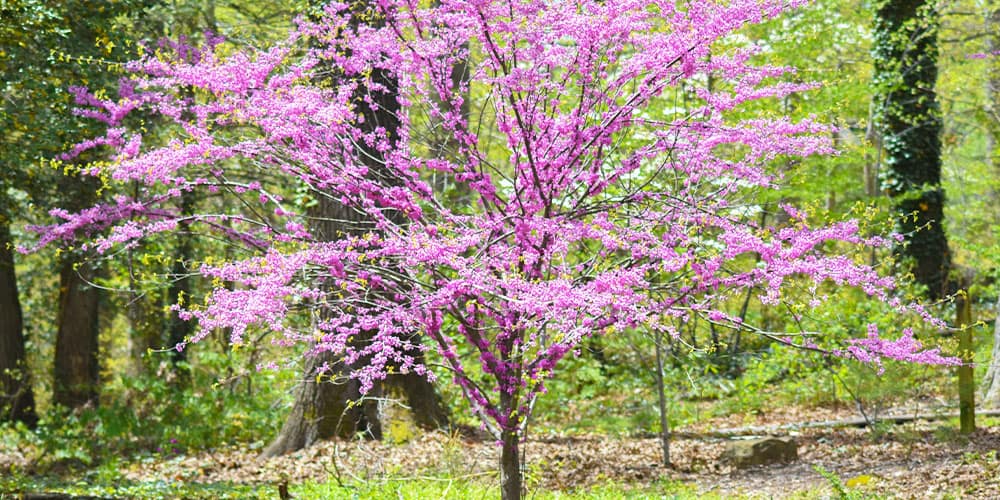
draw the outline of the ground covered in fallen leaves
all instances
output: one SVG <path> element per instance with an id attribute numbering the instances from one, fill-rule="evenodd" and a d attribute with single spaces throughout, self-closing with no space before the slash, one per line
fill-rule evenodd
<path id="1" fill-rule="evenodd" d="M 720 429 L 749 428 L 766 422 L 771 424 L 803 417 L 803 409 L 788 409 L 765 415 L 739 416 L 711 419 L 679 431 L 672 444 L 673 469 L 662 466 L 660 441 L 656 436 L 622 437 L 592 435 L 556 436 L 535 436 L 525 444 L 528 486 L 534 490 L 580 491 L 610 481 L 640 488 L 665 481 L 688 484 L 697 495 L 769 497 L 809 497 L 833 495 L 837 485 L 882 497 L 919 498 L 947 496 L 983 498 L 1000 496 L 1000 427 L 985 427 L 970 436 L 959 436 L 956 423 L 946 420 L 866 427 L 784 429 L 773 434 L 796 438 L 800 458 L 797 462 L 737 472 L 719 460 L 727 440 L 716 435 Z M 441 477 L 492 483 L 499 450 L 493 442 L 465 434 L 428 433 L 403 443 L 352 441 L 328 441 L 301 452 L 266 460 L 258 459 L 257 452 L 238 445 L 196 454 L 168 456 L 154 455 L 120 462 L 121 476 L 130 481 L 166 480 L 188 483 L 247 483 L 268 484 L 333 481 L 353 484 L 386 479 Z M 845 409 L 811 409 L 806 412 L 812 421 L 834 420 L 856 415 Z M 0 452 L 0 472 L 17 466 L 18 454 Z"/>

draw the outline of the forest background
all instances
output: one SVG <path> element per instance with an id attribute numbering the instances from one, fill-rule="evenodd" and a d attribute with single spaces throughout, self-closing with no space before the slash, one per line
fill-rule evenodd
<path id="1" fill-rule="evenodd" d="M 233 347 L 224 333 L 183 351 L 169 348 L 194 332 L 169 306 L 201 299 L 212 284 L 195 280 L 193 271 L 227 249 L 189 231 L 97 261 L 72 248 L 21 255 L 13 250 L 34 240 L 26 226 L 47 223 L 51 208 L 83 209 L 103 196 L 99 185 L 52 161 L 84 138 L 100 135 L 94 122 L 73 114 L 72 84 L 113 93 L 120 63 L 136 57 L 140 41 L 182 38 L 203 44 L 205 31 L 223 35 L 225 50 L 267 46 L 284 37 L 294 18 L 317 7 L 307 2 L 286 2 L 275 7 L 240 1 L 183 1 L 49 2 L 25 0 L 0 4 L 0 72 L 4 73 L 0 180 L 0 358 L 4 358 L 4 425 L 0 441 L 11 456 L 0 491 L 67 488 L 68 478 L 87 476 L 110 488 L 147 488 L 150 495 L 173 494 L 191 481 L 145 483 L 125 479 L 118 469 L 136 460 L 166 461 L 228 446 L 276 455 L 314 444 L 320 437 L 354 438 L 372 427 L 309 430 L 298 383 L 306 363 L 261 341 Z M 868 365 L 787 347 L 767 337 L 693 320 L 679 325 L 679 338 L 653 339 L 639 331 L 591 338 L 577 356 L 568 357 L 537 407 L 533 435 L 645 436 L 704 424 L 714 418 L 745 414 L 747 423 L 764 422 L 780 407 L 801 407 L 800 420 L 840 406 L 874 420 L 891 407 L 942 409 L 958 407 L 958 383 L 952 370 L 887 362 L 884 375 Z M 931 302 L 938 317 L 955 318 L 963 301 L 972 307 L 964 331 L 972 334 L 979 406 L 1000 405 L 1000 386 L 989 367 L 1000 363 L 994 343 L 1000 234 L 1000 152 L 1000 62 L 993 55 L 1000 47 L 1000 8 L 988 1 L 941 2 L 912 22 L 940 26 L 936 46 L 937 79 L 931 83 L 940 107 L 941 182 L 951 281 L 963 284 L 940 293 L 926 286 L 891 250 L 870 250 L 858 257 L 906 283 L 904 298 Z M 831 222 L 858 217 L 869 234 L 883 234 L 896 227 L 898 210 L 882 127 L 876 116 L 888 93 L 879 78 L 876 20 L 892 2 L 819 1 L 741 33 L 761 46 L 760 61 L 799 68 L 794 81 L 821 83 L 816 90 L 755 104 L 764 113 L 817 118 L 840 128 L 832 138 L 841 154 L 783 165 L 785 186 L 760 202 L 762 224 L 785 224 L 779 204 L 789 202 L 805 208 L 810 221 Z M 442 382 L 430 388 L 400 385 L 381 406 L 381 437 L 391 443 L 409 443 L 435 428 L 474 435 L 477 427 L 458 388 Z M 861 337 L 868 321 L 899 321 L 855 291 L 831 289 L 836 298 L 808 315 L 834 338 Z M 751 294 L 732 300 L 732 312 L 769 331 L 791 331 L 803 311 L 766 305 Z M 922 341 L 959 355 L 958 335 L 913 322 Z M 257 364 L 281 359 L 281 370 L 257 370 Z M 148 135 L 172 133 L 151 122 Z M 203 201 L 185 198 L 187 211 Z M 324 411 L 344 414 L 343 404 Z M 673 482 L 651 488 L 678 488 Z"/>

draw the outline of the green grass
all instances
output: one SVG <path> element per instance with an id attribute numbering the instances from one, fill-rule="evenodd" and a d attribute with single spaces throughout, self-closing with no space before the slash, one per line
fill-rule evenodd
<path id="1" fill-rule="evenodd" d="M 251 486 L 225 483 L 205 484 L 167 481 L 139 482 L 119 481 L 103 484 L 83 480 L 77 481 L 21 476 L 0 480 L 0 499 L 18 498 L 25 493 L 56 493 L 107 498 L 163 499 L 172 498 L 205 499 L 278 498 L 278 486 L 273 484 Z M 499 497 L 499 489 L 495 484 L 468 478 L 420 477 L 416 478 L 394 478 L 341 485 L 334 482 L 313 482 L 289 485 L 289 491 L 293 497 L 300 499 L 328 498 L 333 499 L 381 500 L 386 498 L 407 499 L 491 499 Z M 648 486 L 638 487 L 612 482 L 586 489 L 566 492 L 556 491 L 530 491 L 528 498 L 544 500 L 571 499 L 608 500 L 624 498 L 645 499 L 674 498 L 678 499 L 701 498 L 693 486 L 676 481 L 661 481 Z"/>
<path id="2" fill-rule="evenodd" d="M 460 499 L 489 499 L 498 498 L 500 493 L 497 485 L 475 480 L 447 478 L 422 477 L 418 478 L 405 478 L 371 481 L 355 485 L 340 486 L 335 483 L 314 483 L 291 487 L 289 492 L 302 498 L 334 498 L 376 500 L 388 498 L 415 499 L 455 498 Z M 637 487 L 622 483 L 612 482 L 576 491 L 529 491 L 527 498 L 543 500 L 571 499 L 608 500 L 624 498 L 645 499 L 677 498 L 681 499 L 706 497 L 699 496 L 693 486 L 673 481 L 660 481 L 649 486 Z"/>
<path id="3" fill-rule="evenodd" d="M 169 499 L 180 498 L 200 500 L 220 500 L 254 498 L 277 498 L 277 490 L 271 486 L 253 486 L 221 483 L 209 484 L 185 483 L 165 480 L 141 482 L 119 481 L 107 483 L 95 482 L 83 479 L 74 481 L 58 478 L 16 476 L 11 478 L 0 479 L 0 500 L 20 498 L 22 494 L 35 493 L 56 493 L 74 496 L 88 496 L 104 498 L 153 499 Z"/>

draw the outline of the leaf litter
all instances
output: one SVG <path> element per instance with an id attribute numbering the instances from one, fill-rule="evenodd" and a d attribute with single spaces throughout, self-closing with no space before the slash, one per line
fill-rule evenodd
<path id="1" fill-rule="evenodd" d="M 960 436 L 952 423 L 923 421 L 870 428 L 811 428 L 786 433 L 798 442 L 798 462 L 738 471 L 719 460 L 727 439 L 698 435 L 704 431 L 741 424 L 772 423 L 803 414 L 801 410 L 783 410 L 767 415 L 734 415 L 712 419 L 679 429 L 683 433 L 671 441 L 672 469 L 662 465 L 660 440 L 657 436 L 539 435 L 522 444 L 526 455 L 526 481 L 532 488 L 566 491 L 585 489 L 611 481 L 639 489 L 667 480 L 688 483 L 701 493 L 715 493 L 722 496 L 779 497 L 832 494 L 830 483 L 817 470 L 817 466 L 838 476 L 847 486 L 878 495 L 905 498 L 953 496 L 979 498 L 1000 496 L 1000 428 L 984 428 L 967 437 Z M 290 483 L 335 481 L 350 482 L 444 476 L 495 482 L 500 447 L 477 433 L 428 432 L 402 443 L 344 440 L 325 441 L 302 451 L 264 460 L 251 447 L 234 445 L 190 455 L 141 457 L 121 462 L 123 479 L 134 481 L 169 480 L 196 483 Z M 17 467 L 24 456 L 0 450 L 0 471 Z M 844 416 L 845 410 L 808 410 L 809 418 L 830 419 Z"/>

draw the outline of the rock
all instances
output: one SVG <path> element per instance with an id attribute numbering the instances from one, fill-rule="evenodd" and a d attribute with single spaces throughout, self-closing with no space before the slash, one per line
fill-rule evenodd
<path id="1" fill-rule="evenodd" d="M 793 438 L 779 438 L 769 437 L 759 439 L 730 441 L 726 446 L 722 456 L 722 461 L 738 469 L 744 469 L 756 466 L 769 465 L 777 463 L 784 463 L 797 460 L 797 446 Z"/>

